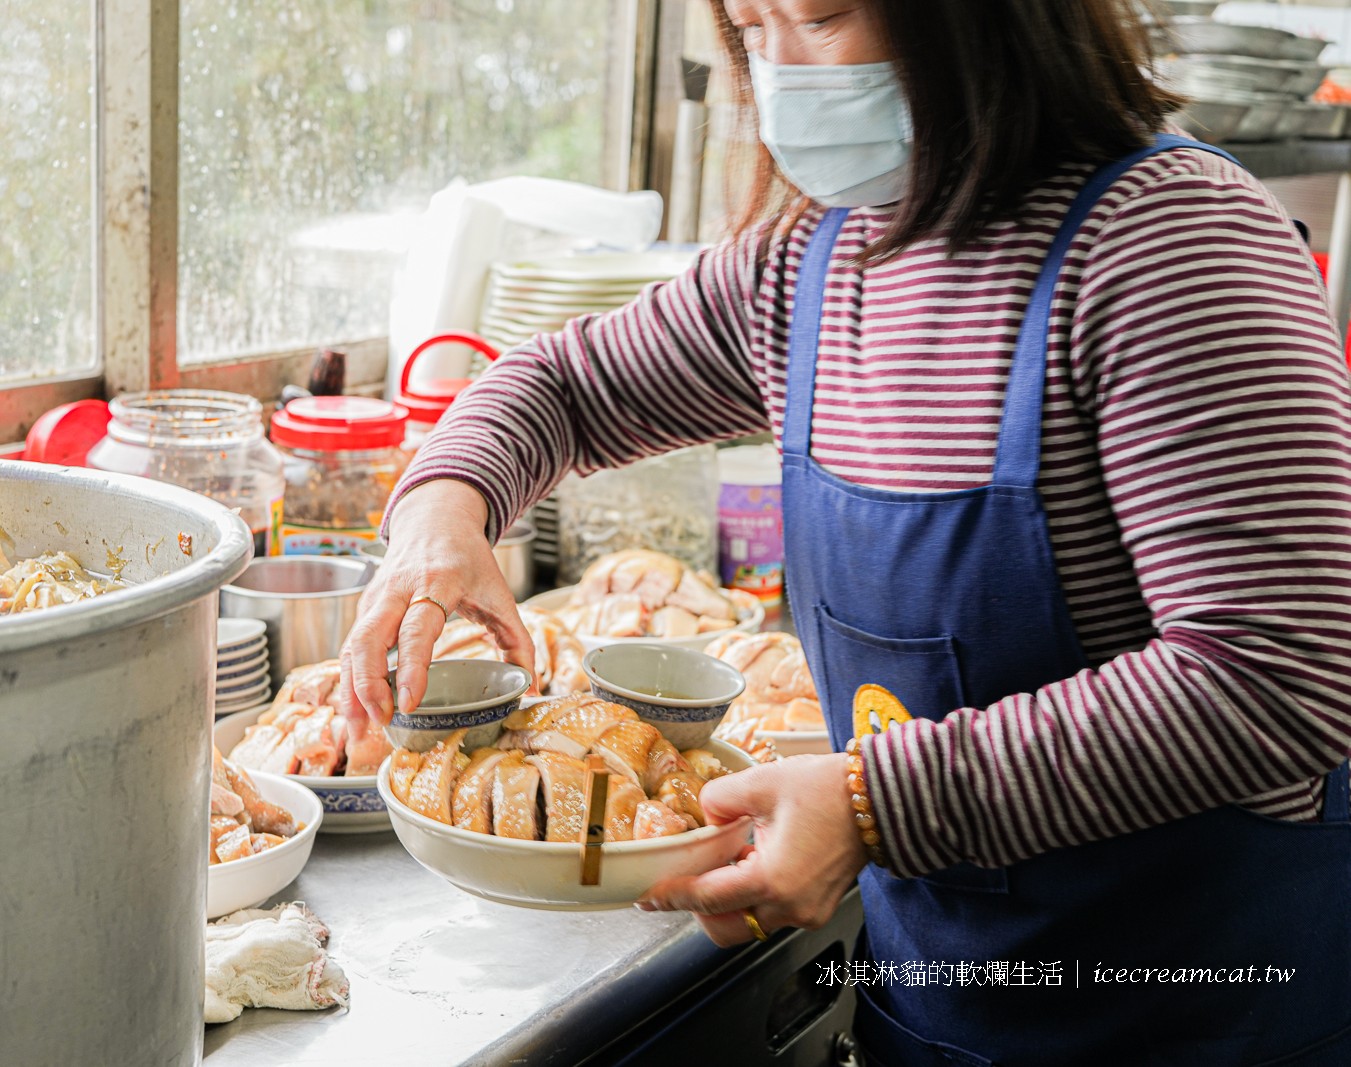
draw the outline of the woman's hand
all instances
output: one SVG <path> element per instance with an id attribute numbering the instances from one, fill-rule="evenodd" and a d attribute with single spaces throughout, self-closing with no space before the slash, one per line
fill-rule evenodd
<path id="1" fill-rule="evenodd" d="M 750 909 L 766 933 L 786 926 L 816 929 L 828 921 L 867 859 L 854 819 L 844 754 L 823 756 L 801 756 L 754 768 L 708 782 L 699 797 L 709 824 L 724 824 L 749 814 L 755 821 L 755 844 L 738 863 L 697 876 L 669 879 L 653 887 L 637 905 L 645 910 L 688 910 L 696 914 L 712 941 L 723 947 L 750 940 L 752 936 L 743 911 Z"/>
<path id="2" fill-rule="evenodd" d="M 467 483 L 442 478 L 415 487 L 401 498 L 391 522 L 389 550 L 375 577 L 361 597 L 357 620 L 343 646 L 338 704 L 360 737 L 368 719 L 387 725 L 394 711 L 394 697 L 387 682 L 387 652 L 398 646 L 397 700 L 401 710 L 418 706 L 424 693 L 433 646 L 451 612 L 486 626 L 508 660 L 534 673 L 534 648 L 484 533 L 488 509 L 481 494 Z M 446 609 L 426 600 L 411 604 L 418 597 L 431 597 Z"/>

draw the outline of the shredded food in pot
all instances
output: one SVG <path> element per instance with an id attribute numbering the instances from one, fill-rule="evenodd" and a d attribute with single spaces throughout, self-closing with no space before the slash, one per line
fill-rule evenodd
<path id="1" fill-rule="evenodd" d="M 95 576 L 86 570 L 66 552 L 46 553 L 11 564 L 4 554 L 0 553 L 0 616 L 78 602 L 125 586 L 124 582 Z"/>

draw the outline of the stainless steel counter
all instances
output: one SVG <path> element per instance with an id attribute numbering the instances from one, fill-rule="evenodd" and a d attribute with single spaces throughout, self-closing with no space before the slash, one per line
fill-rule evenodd
<path id="1" fill-rule="evenodd" d="M 574 913 L 525 910 L 496 904 L 468 895 L 419 867 L 390 832 L 366 835 L 319 835 L 307 869 L 275 900 L 303 900 L 332 928 L 330 950 L 352 983 L 350 1009 L 310 1012 L 247 1009 L 238 1021 L 207 1027 L 204 1056 L 209 1067 L 321 1064 L 330 1067 L 396 1063 L 401 1066 L 529 1064 L 556 1067 L 581 1063 L 627 1035 L 629 1042 L 692 986 L 724 982 L 776 952 L 800 971 L 810 965 L 819 944 L 851 944 L 859 910 L 853 897 L 841 913 L 839 929 L 781 936 L 772 943 L 720 951 L 688 914 L 645 914 L 632 909 Z M 822 1051 L 848 1004 L 833 1006 L 828 1026 L 810 1038 Z M 803 1062 L 825 1062 L 816 1052 Z"/>

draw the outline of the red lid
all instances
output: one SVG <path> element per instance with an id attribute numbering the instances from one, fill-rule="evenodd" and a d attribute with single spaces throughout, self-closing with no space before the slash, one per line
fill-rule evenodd
<path id="1" fill-rule="evenodd" d="M 481 353 L 490 361 L 496 360 L 499 354 L 493 346 L 476 334 L 463 331 L 453 331 L 431 337 L 415 348 L 404 364 L 396 401 L 410 409 L 412 420 L 422 423 L 435 423 L 463 389 L 472 383 L 470 379 L 439 379 L 417 383 L 415 388 L 409 383 L 413 368 L 421 356 L 434 346 L 450 343 L 465 345 Z"/>
<path id="2" fill-rule="evenodd" d="M 473 383 L 471 379 L 458 378 L 456 379 L 438 379 L 417 384 L 417 393 L 407 392 L 400 392 L 395 399 L 397 403 L 407 408 L 410 413 L 410 420 L 422 423 L 435 423 L 461 392 Z"/>
<path id="3" fill-rule="evenodd" d="M 84 466 L 89 450 L 104 437 L 110 417 L 109 405 L 103 400 L 87 399 L 59 406 L 46 412 L 35 421 L 27 434 L 23 458 L 31 461 L 73 466 Z"/>
<path id="4" fill-rule="evenodd" d="M 322 451 L 364 450 L 398 446 L 403 442 L 409 412 L 407 408 L 384 400 L 355 396 L 301 397 L 291 401 L 271 418 L 271 436 L 274 443 L 286 447 Z"/>

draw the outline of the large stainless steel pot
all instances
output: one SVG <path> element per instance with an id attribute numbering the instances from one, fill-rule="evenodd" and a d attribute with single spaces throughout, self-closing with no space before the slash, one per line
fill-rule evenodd
<path id="1" fill-rule="evenodd" d="M 0 462 L 0 545 L 12 560 L 59 548 L 94 571 L 118 570 L 134 587 L 77 604 L 0 618 L 0 985 L 0 1059 L 13 1064 L 197 1064 L 201 1057 L 210 744 L 209 705 L 214 678 L 216 590 L 242 570 L 252 552 L 249 530 L 238 517 L 202 496 L 148 480 L 34 464 Z"/>

